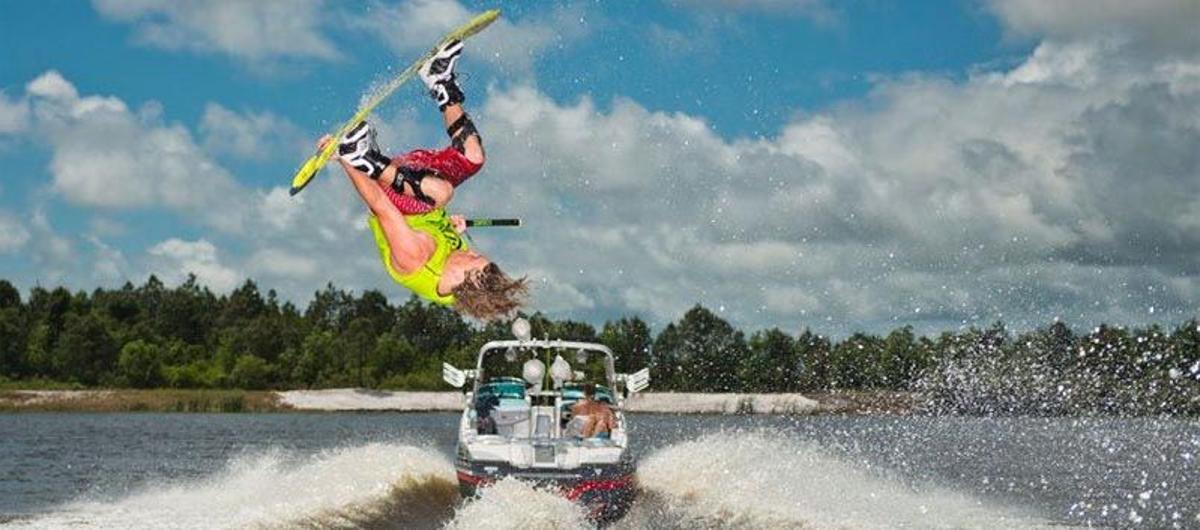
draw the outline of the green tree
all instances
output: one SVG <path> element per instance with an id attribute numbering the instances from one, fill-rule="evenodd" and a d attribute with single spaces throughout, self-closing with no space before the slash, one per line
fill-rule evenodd
<path id="1" fill-rule="evenodd" d="M 70 314 L 66 319 L 61 337 L 53 349 L 52 362 L 55 376 L 67 380 L 75 381 L 88 385 L 96 385 L 112 374 L 118 353 L 118 348 L 99 319 L 91 314 L 80 316 Z"/>
<path id="2" fill-rule="evenodd" d="M 296 359 L 291 365 L 292 381 L 309 389 L 315 386 L 322 380 L 323 376 L 332 370 L 330 361 L 338 347 L 337 343 L 331 331 L 313 330 L 305 339 Z"/>
<path id="3" fill-rule="evenodd" d="M 34 377 L 49 378 L 56 376 L 53 366 L 51 341 L 52 333 L 49 325 L 43 321 L 31 325 L 26 342 L 26 350 L 23 363 L 27 374 Z"/>
<path id="4" fill-rule="evenodd" d="M 123 288 L 115 291 L 95 290 L 92 295 L 93 303 L 96 307 L 99 314 L 124 327 L 133 327 L 141 315 L 141 310 L 139 306 L 137 296 L 132 284 L 127 282 Z"/>
<path id="5" fill-rule="evenodd" d="M 553 338 L 565 340 L 576 341 L 593 342 L 597 340 L 597 335 L 595 329 L 592 325 L 582 322 L 571 320 L 565 320 L 561 321 L 555 321 L 551 327 L 549 335 Z"/>
<path id="6" fill-rule="evenodd" d="M 651 362 L 650 356 L 652 341 L 650 329 L 644 321 L 637 317 L 632 317 L 606 322 L 600 334 L 599 341 L 613 350 L 616 356 L 616 371 L 623 373 L 630 373 L 650 366 Z M 657 377 L 658 373 L 651 376 Z"/>
<path id="7" fill-rule="evenodd" d="M 60 287 L 50 291 L 35 286 L 31 291 L 28 307 L 28 316 L 31 326 L 43 325 L 42 335 L 38 337 L 39 341 L 35 346 L 42 349 L 48 360 L 50 353 L 55 347 L 64 328 L 66 319 L 71 307 L 72 298 L 70 292 Z"/>
<path id="8" fill-rule="evenodd" d="M 161 361 L 161 349 L 156 345 L 140 340 L 125 344 L 120 351 L 117 364 L 118 370 L 124 383 L 136 388 L 151 388 L 159 386 L 164 383 Z"/>
<path id="9" fill-rule="evenodd" d="M 183 365 L 163 367 L 163 376 L 169 386 L 173 388 L 218 388 L 226 386 L 228 376 L 218 363 L 206 360 L 196 360 Z"/>
<path id="10" fill-rule="evenodd" d="M 371 353 L 367 360 L 366 365 L 367 379 L 374 385 L 398 375 L 404 375 L 414 371 L 421 359 L 420 353 L 402 336 L 398 336 L 393 333 L 388 333 L 378 337 Z M 440 374 L 440 364 L 438 370 Z"/>
<path id="11" fill-rule="evenodd" d="M 13 308 L 20 308 L 22 304 L 20 293 L 9 281 L 0 278 L 0 309 Z"/>
<path id="12" fill-rule="evenodd" d="M 833 380 L 831 356 L 833 347 L 829 339 L 814 333 L 807 328 L 797 337 L 796 346 L 801 363 L 799 390 L 804 391 L 829 390 L 833 385 Z"/>
<path id="13" fill-rule="evenodd" d="M 379 333 L 378 329 L 370 318 L 356 318 L 349 323 L 345 332 L 341 334 L 339 342 L 342 346 L 337 353 L 337 357 L 333 361 L 348 378 L 348 380 L 354 381 L 356 386 L 362 387 L 366 386 L 365 373 L 367 359 L 374 351 Z"/>
<path id="14" fill-rule="evenodd" d="M 274 377 L 274 369 L 268 362 L 257 356 L 245 354 L 238 357 L 229 375 L 230 381 L 233 387 L 243 389 L 260 390 L 268 388 Z"/>
<path id="15" fill-rule="evenodd" d="M 325 330 L 340 330 L 344 328 L 352 314 L 353 304 L 353 297 L 341 290 L 336 288 L 330 282 L 325 289 L 314 293 L 314 298 L 304 313 L 304 317 L 309 326 Z"/>
<path id="16" fill-rule="evenodd" d="M 738 369 L 748 355 L 748 349 L 742 333 L 704 307 L 697 305 L 687 312 L 677 325 L 678 337 L 669 342 L 662 343 L 666 350 L 658 350 L 660 344 L 656 341 L 656 352 L 663 353 L 663 357 L 677 360 L 682 368 L 673 375 L 672 381 L 679 389 L 716 392 L 729 392 L 739 388 Z"/>
<path id="17" fill-rule="evenodd" d="M 27 337 L 26 333 L 27 327 L 24 316 L 19 307 L 0 308 L 0 376 L 19 377 L 25 372 L 25 352 L 27 344 Z"/>
<path id="18" fill-rule="evenodd" d="M 852 335 L 834 347 L 831 356 L 830 384 L 832 388 L 848 389 L 877 388 L 884 386 L 886 379 L 886 368 L 882 362 L 884 351 L 882 341 L 877 337 L 860 332 Z"/>
<path id="19" fill-rule="evenodd" d="M 267 309 L 267 305 L 254 281 L 247 279 L 241 286 L 230 293 L 224 304 L 217 324 L 222 327 L 233 327 L 256 319 L 265 313 Z"/>
<path id="20" fill-rule="evenodd" d="M 431 355 L 462 347 L 470 342 L 474 333 L 470 325 L 453 309 L 445 306 L 426 303 L 414 295 L 403 305 L 397 309 L 392 330 L 394 334 L 405 339 L 419 352 L 425 355 Z"/>
<path id="21" fill-rule="evenodd" d="M 161 311 L 154 317 L 152 324 L 157 333 L 164 337 L 180 340 L 188 344 L 206 344 L 215 326 L 218 313 L 218 298 L 206 287 L 200 286 L 195 274 L 189 274 L 187 280 L 177 288 L 161 293 L 159 304 Z"/>
<path id="22" fill-rule="evenodd" d="M 1075 346 L 1077 339 L 1075 335 L 1067 325 L 1060 321 L 1055 321 L 1051 326 L 1037 334 L 1034 343 L 1029 345 L 1031 350 L 1039 352 L 1049 365 L 1058 370 L 1063 370 L 1071 365 L 1075 357 Z"/>
<path id="23" fill-rule="evenodd" d="M 379 290 L 366 290 L 352 304 L 350 319 L 365 319 L 371 324 L 371 328 L 380 333 L 391 328 L 395 319 L 395 312 L 384 295 Z"/>
<path id="24" fill-rule="evenodd" d="M 232 324 L 222 329 L 220 333 L 220 344 L 236 355 L 247 354 L 257 356 L 268 361 L 275 361 L 286 348 L 287 333 L 280 318 L 269 314 L 264 314 L 252 319 Z"/>
<path id="25" fill-rule="evenodd" d="M 683 356 L 685 352 L 681 331 L 675 323 L 669 323 L 658 335 L 655 339 L 651 357 L 652 358 L 651 369 L 655 383 L 655 388 L 659 390 L 670 391 L 680 390 L 685 384 L 683 377 Z"/>
<path id="26" fill-rule="evenodd" d="M 880 373 L 877 379 L 878 388 L 895 389 L 904 389 L 910 381 L 924 369 L 928 361 L 927 356 L 916 338 L 911 326 L 906 326 L 899 329 L 893 330 L 883 341 L 881 354 L 878 360 Z"/>
<path id="27" fill-rule="evenodd" d="M 166 291 L 165 286 L 157 276 L 152 274 L 147 279 L 146 283 L 136 289 L 135 295 L 139 305 L 139 314 L 151 325 L 161 317 L 164 312 L 163 301 Z"/>
<path id="28" fill-rule="evenodd" d="M 20 293 L 12 284 L 5 280 L 0 280 L 0 377 L 19 377 L 25 372 L 25 353 L 27 342 L 28 325 L 26 321 L 24 308 L 21 302 Z"/>
<path id="29" fill-rule="evenodd" d="M 749 340 L 749 357 L 741 368 L 742 391 L 754 392 L 791 392 L 796 390 L 799 386 L 803 364 L 795 339 L 777 328 L 755 333 Z"/>

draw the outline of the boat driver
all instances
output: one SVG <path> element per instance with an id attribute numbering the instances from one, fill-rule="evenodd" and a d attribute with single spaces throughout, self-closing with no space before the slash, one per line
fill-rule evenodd
<path id="1" fill-rule="evenodd" d="M 571 423 L 568 427 L 568 432 L 575 431 L 577 435 L 583 438 L 590 438 L 594 437 L 607 438 L 616 426 L 616 417 L 608 405 L 595 399 L 595 384 L 587 383 L 582 386 L 583 398 L 571 407 L 572 418 Z"/>

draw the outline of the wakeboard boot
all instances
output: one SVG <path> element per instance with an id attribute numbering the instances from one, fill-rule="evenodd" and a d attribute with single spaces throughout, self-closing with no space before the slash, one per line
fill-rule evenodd
<path id="1" fill-rule="evenodd" d="M 354 127 L 339 141 L 338 154 L 353 167 L 362 172 L 372 179 L 377 179 L 392 161 L 380 152 L 376 139 L 376 131 L 368 122 L 364 121 Z"/>
<path id="2" fill-rule="evenodd" d="M 463 102 L 465 98 L 456 81 L 455 68 L 463 49 L 463 43 L 458 40 L 452 40 L 443 46 L 427 61 L 418 70 L 419 75 L 429 91 L 431 97 L 438 105 L 440 110 L 444 110 L 447 106 Z"/>

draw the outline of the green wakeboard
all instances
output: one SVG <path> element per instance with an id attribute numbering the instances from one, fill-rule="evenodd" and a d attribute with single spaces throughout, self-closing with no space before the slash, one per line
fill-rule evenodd
<path id="1" fill-rule="evenodd" d="M 493 9 L 480 14 L 448 34 L 432 49 L 414 62 L 381 89 L 346 122 L 337 129 L 331 132 L 331 136 L 334 140 L 327 143 L 324 148 L 316 151 L 299 169 L 293 178 L 290 193 L 294 196 L 307 186 L 333 155 L 338 145 L 338 139 L 345 135 L 351 128 L 367 118 L 372 111 L 398 88 L 414 76 L 421 65 L 431 58 L 443 45 L 452 40 L 463 40 L 483 30 L 499 17 L 501 10 Z"/>

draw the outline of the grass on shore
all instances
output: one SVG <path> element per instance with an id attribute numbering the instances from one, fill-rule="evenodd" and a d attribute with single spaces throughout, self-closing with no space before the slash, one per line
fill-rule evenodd
<path id="1" fill-rule="evenodd" d="M 108 390 L 98 389 L 67 392 L 40 393 L 25 387 L 20 390 L 0 389 L 0 412 L 266 412 L 287 410 L 274 392 L 262 391 L 196 389 L 156 389 L 150 390 L 116 389 Z"/>
<path id="2" fill-rule="evenodd" d="M 57 381 L 56 380 L 37 378 L 29 379 L 11 380 L 0 374 L 0 391 L 11 390 L 85 390 L 87 387 L 78 383 Z"/>

